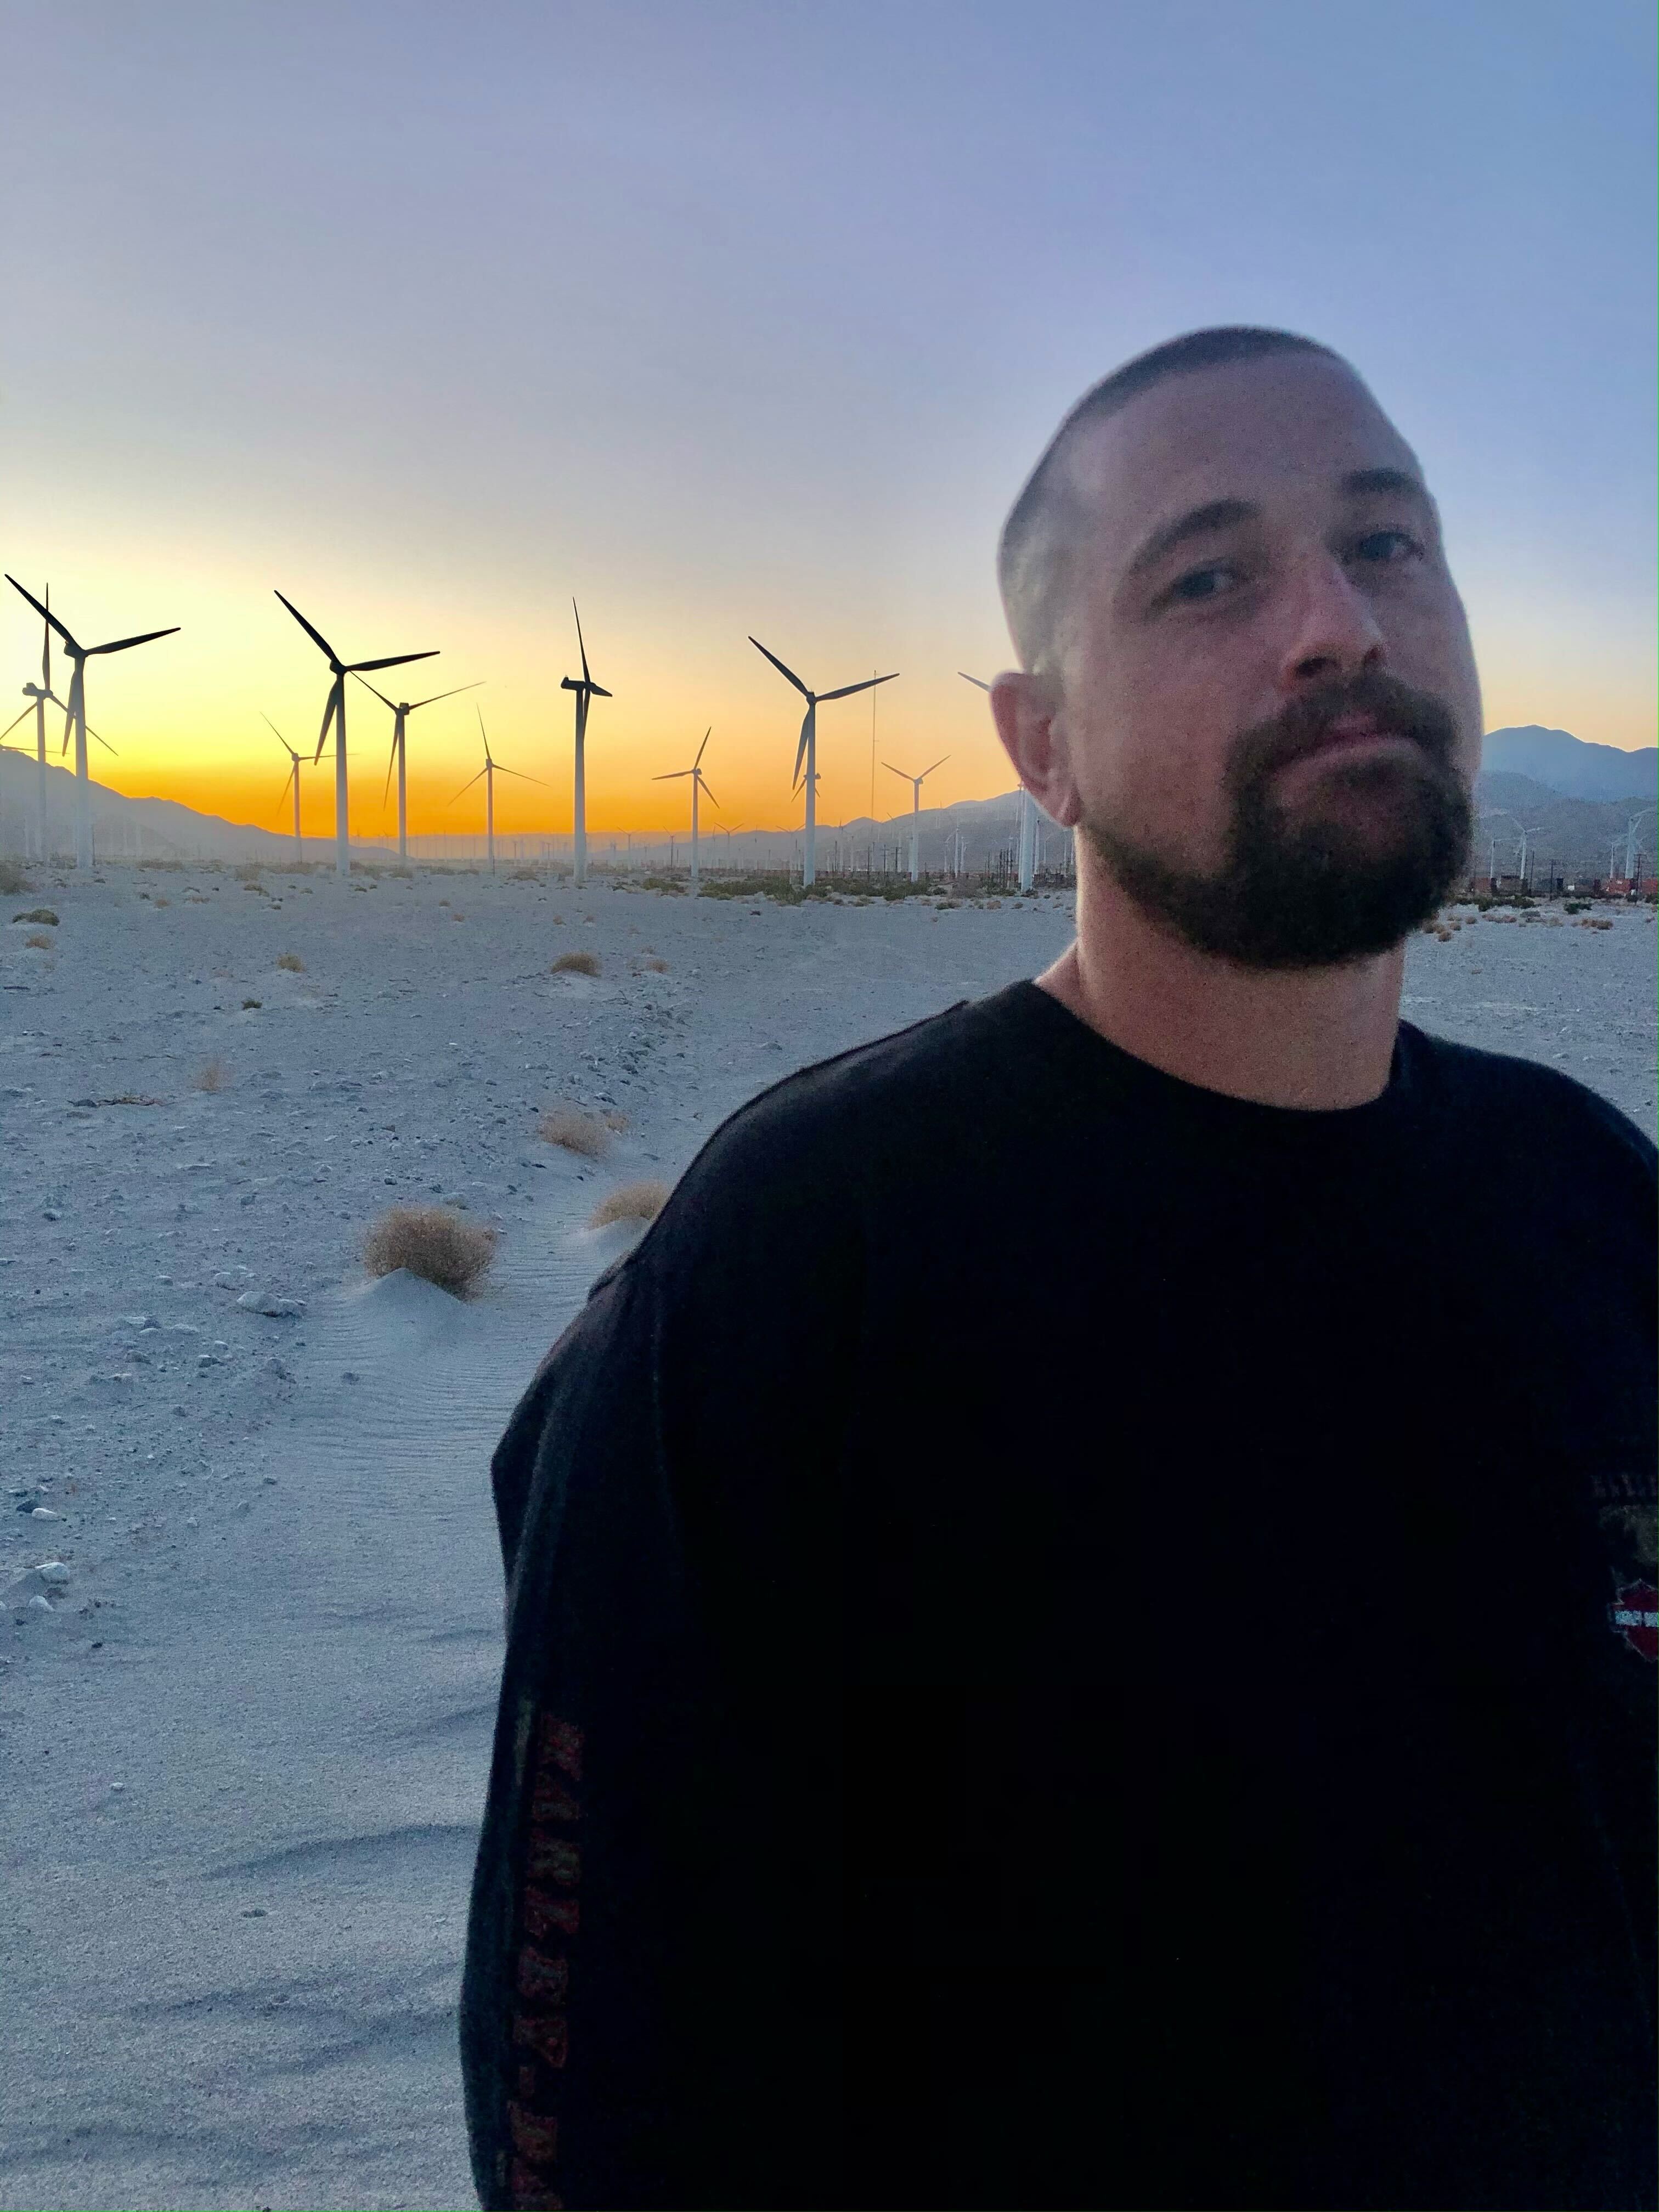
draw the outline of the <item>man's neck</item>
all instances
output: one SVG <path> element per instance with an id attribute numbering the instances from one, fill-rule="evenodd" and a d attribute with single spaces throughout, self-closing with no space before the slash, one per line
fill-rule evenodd
<path id="1" fill-rule="evenodd" d="M 1358 964 L 1304 971 L 1254 971 L 1197 951 L 1153 927 L 1114 884 L 1091 880 L 1093 871 L 1078 884 L 1078 938 L 1036 982 L 1090 1026 L 1133 1055 L 1194 1085 L 1262 1103 L 1304 1109 L 1333 1109 L 1367 1103 L 1386 1088 L 1397 1030 L 1404 960 L 1404 944 Z"/>

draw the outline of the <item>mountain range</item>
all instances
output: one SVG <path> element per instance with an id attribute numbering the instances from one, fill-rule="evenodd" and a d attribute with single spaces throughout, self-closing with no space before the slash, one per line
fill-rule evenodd
<path id="1" fill-rule="evenodd" d="M 1605 875 L 1614 837 L 1622 837 L 1632 814 L 1652 814 L 1659 777 L 1659 749 L 1628 751 L 1579 740 L 1566 732 L 1530 726 L 1489 732 L 1476 789 L 1477 807 L 1493 812 L 1477 834 L 1484 852 L 1496 837 L 1500 866 L 1516 840 L 1516 816 L 1539 853 L 1573 875 Z M 91 788 L 95 845 L 101 854 L 260 862 L 279 867 L 292 856 L 292 837 L 268 828 L 233 823 L 167 799 L 126 797 L 94 782 Z M 1016 837 L 1017 792 L 921 811 L 923 866 L 941 866 L 953 834 L 963 834 L 967 866 L 975 872 Z M 0 751 L 0 852 L 21 853 L 24 817 L 33 820 L 35 767 L 32 757 L 9 747 Z M 862 817 L 838 825 L 819 825 L 820 869 L 828 870 L 837 839 L 843 851 L 887 848 L 896 867 L 911 828 L 908 810 L 885 818 Z M 48 810 L 54 850 L 71 846 L 72 777 L 64 768 L 48 763 Z M 744 863 L 781 867 L 799 845 L 798 829 L 742 833 Z M 559 859 L 568 853 L 569 833 L 524 837 L 526 851 L 538 853 L 544 842 Z M 334 840 L 329 836 L 305 839 L 307 860 L 331 861 Z M 1659 830 L 1644 818 L 1637 838 L 1650 856 L 1659 845 Z M 1045 820 L 1042 825 L 1045 861 L 1057 857 L 1059 833 Z M 364 857 L 389 858 L 384 841 L 353 839 Z M 705 843 L 712 863 L 721 849 L 717 830 Z M 458 858 L 469 842 L 452 841 Z"/>

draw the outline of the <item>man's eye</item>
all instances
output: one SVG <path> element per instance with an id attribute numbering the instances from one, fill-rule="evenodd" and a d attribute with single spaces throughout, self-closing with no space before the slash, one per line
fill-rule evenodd
<path id="1" fill-rule="evenodd" d="M 1171 586 L 1168 596 L 1172 599 L 1191 603 L 1206 601 L 1221 594 L 1236 577 L 1231 565 L 1217 563 L 1188 573 Z"/>
<path id="2" fill-rule="evenodd" d="M 1353 549 L 1356 557 L 1369 563 L 1378 565 L 1391 565 L 1420 554 L 1423 549 L 1418 540 L 1403 530 L 1389 529 L 1370 532 L 1358 541 Z"/>

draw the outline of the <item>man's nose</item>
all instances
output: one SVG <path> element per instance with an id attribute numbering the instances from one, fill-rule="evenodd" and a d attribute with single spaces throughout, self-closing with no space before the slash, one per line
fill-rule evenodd
<path id="1" fill-rule="evenodd" d="M 1362 669 L 1382 667 L 1387 656 L 1383 636 L 1366 595 L 1357 590 L 1340 562 L 1329 555 L 1310 561 L 1297 578 L 1290 625 L 1279 671 L 1280 689 L 1289 696 L 1313 684 L 1352 676 Z"/>

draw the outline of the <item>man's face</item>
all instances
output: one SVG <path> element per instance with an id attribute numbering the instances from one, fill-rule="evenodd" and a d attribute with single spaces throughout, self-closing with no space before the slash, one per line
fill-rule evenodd
<path id="1" fill-rule="evenodd" d="M 1057 636 L 1058 709 L 1053 720 L 1069 789 L 1054 793 L 1111 874 L 1146 912 L 1198 948 L 1256 968 L 1309 968 L 1376 954 L 1432 912 L 1464 871 L 1472 828 L 1469 792 L 1480 755 L 1480 702 L 1467 624 L 1415 459 L 1350 371 L 1322 356 L 1288 353 L 1170 378 L 1082 434 L 1071 460 L 1089 521 L 1073 559 Z"/>

